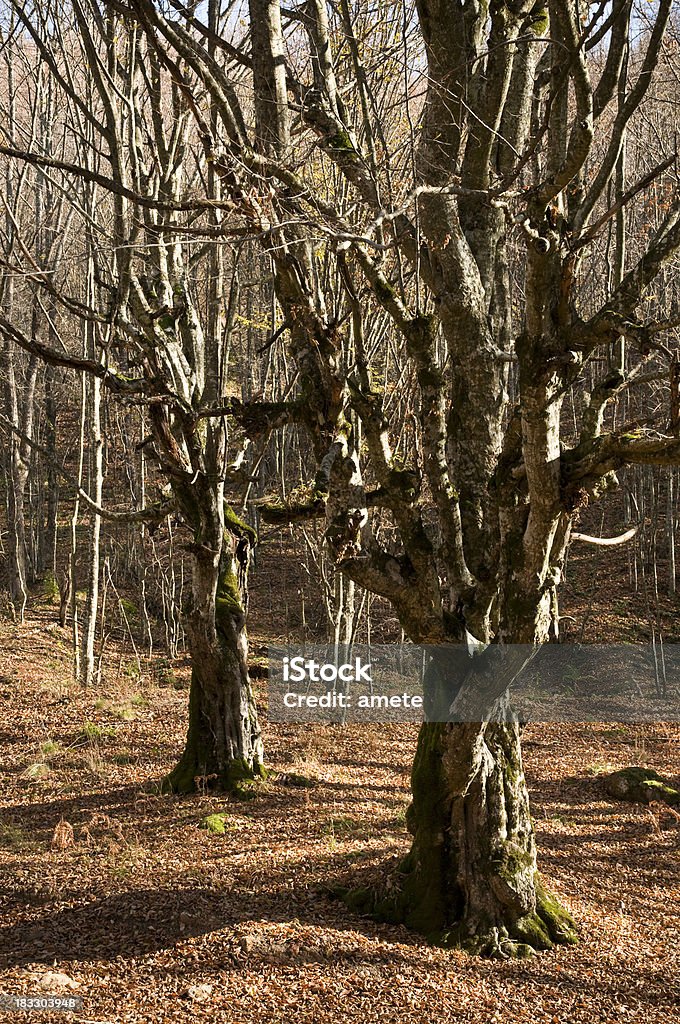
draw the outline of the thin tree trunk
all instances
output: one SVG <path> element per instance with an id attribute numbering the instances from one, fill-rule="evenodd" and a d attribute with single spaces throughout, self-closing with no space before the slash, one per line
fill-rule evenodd
<path id="1" fill-rule="evenodd" d="M 21 457 L 21 441 L 11 431 L 8 436 L 7 463 L 8 569 L 10 597 L 14 614 L 23 622 L 24 612 L 27 600 L 26 573 L 26 538 L 24 508 L 24 492 L 28 470 Z M 6 336 L 3 355 L 3 368 L 5 400 L 12 426 L 20 428 L 20 405 L 16 372 L 14 342 Z M 6 172 L 5 187 L 7 210 L 5 225 L 10 251 L 14 243 L 14 222 L 11 210 L 16 200 L 12 168 L 9 164 Z M 15 90 L 13 66 L 11 56 L 7 63 L 7 88 L 9 99 L 8 124 L 9 139 L 13 141 L 15 122 Z M 14 274 L 8 274 L 2 282 L 2 297 L 4 310 L 9 317 L 13 315 L 14 297 Z"/>
<path id="2" fill-rule="evenodd" d="M 59 478 L 56 470 L 57 458 L 56 444 L 57 440 L 57 407 L 54 392 L 54 367 L 46 366 L 45 371 L 44 393 L 45 397 L 45 447 L 49 455 L 43 467 L 43 472 L 47 490 L 45 517 L 38 541 L 38 569 L 41 573 L 50 569 L 56 581 L 57 577 L 56 557 L 59 492 Z"/>
<path id="3" fill-rule="evenodd" d="M 95 643 L 99 595 L 101 517 L 95 512 L 91 517 L 88 547 L 87 592 L 84 615 L 82 639 L 83 684 L 87 687 L 93 686 L 96 678 Z M 102 506 L 103 488 L 103 443 L 101 425 L 101 380 L 93 376 L 90 383 L 89 405 L 90 409 L 89 439 L 90 453 L 90 493 L 97 505 Z M 86 301 L 93 306 L 96 302 L 92 242 L 89 238 L 90 254 L 88 258 L 86 284 Z M 97 359 L 97 347 L 94 325 L 88 324 L 86 328 L 86 350 L 88 358 Z M 88 205 L 94 209 L 94 196 L 88 195 Z"/>
<path id="4" fill-rule="evenodd" d="M 70 598 L 72 621 L 72 653 L 73 675 L 74 682 L 81 683 L 81 662 L 80 629 L 78 610 L 77 583 L 78 579 L 77 564 L 78 539 L 77 535 L 80 503 L 76 493 L 70 525 L 70 548 L 68 564 L 69 584 L 63 589 L 69 594 Z M 77 478 L 78 488 L 82 487 L 84 459 L 85 420 L 86 414 L 86 378 L 83 373 L 81 380 L 78 461 Z"/>
<path id="5" fill-rule="evenodd" d="M 96 676 L 95 643 L 99 596 L 100 552 L 101 517 L 94 512 L 91 521 L 88 556 L 87 598 L 83 626 L 83 684 L 88 687 L 94 684 Z M 101 506 L 103 486 L 103 445 L 101 429 L 101 382 L 94 377 L 91 382 L 91 416 L 90 441 L 92 456 L 91 495 L 97 505 Z"/>

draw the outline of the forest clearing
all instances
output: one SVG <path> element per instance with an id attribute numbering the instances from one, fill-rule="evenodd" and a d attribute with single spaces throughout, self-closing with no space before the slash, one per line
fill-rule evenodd
<path id="1" fill-rule="evenodd" d="M 132 1022 L 223 1020 L 233 1024 L 300 1021 L 394 1021 L 565 1024 L 672 1023 L 679 1013 L 680 820 L 671 807 L 614 802 L 602 786 L 607 773 L 635 764 L 661 770 L 677 788 L 680 781 L 680 725 L 536 724 L 524 732 L 525 761 L 543 876 L 579 923 L 580 945 L 522 962 L 489 962 L 424 944 L 408 930 L 352 913 L 334 894 L 337 887 L 379 882 L 396 867 L 409 846 L 405 821 L 416 725 L 266 726 L 269 778 L 245 799 L 206 792 L 178 799 L 157 789 L 184 742 L 189 664 L 180 659 L 170 673 L 165 658 L 149 663 L 139 679 L 129 645 L 110 657 L 101 690 L 85 691 L 72 683 L 68 632 L 55 624 L 55 603 L 38 599 L 24 626 L 2 623 L 0 865 L 3 914 L 0 936 L 0 991 L 40 994 L 44 989 L 82 996 L 84 1008 L 73 1019 Z M 583 558 L 567 581 L 570 605 L 581 620 L 593 597 L 625 568 L 602 554 L 595 564 L 596 581 L 582 578 Z M 599 641 L 612 627 L 602 597 L 589 623 L 587 640 Z M 275 620 L 285 618 L 264 584 L 255 611 Z M 635 597 L 620 587 L 618 607 L 635 614 Z M 259 710 L 266 724 L 266 683 L 256 681 Z M 269 638 L 257 629 L 250 642 L 256 653 Z M 55 987 L 55 973 L 69 980 Z"/>

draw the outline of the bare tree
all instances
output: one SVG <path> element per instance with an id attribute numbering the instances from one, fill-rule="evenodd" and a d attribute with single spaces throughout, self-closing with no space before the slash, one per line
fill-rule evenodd
<path id="1" fill-rule="evenodd" d="M 6 438 L 5 469 L 7 481 L 8 561 L 9 590 L 14 612 L 23 623 L 28 594 L 27 535 L 25 508 L 25 494 L 29 471 L 30 445 L 34 423 L 34 400 L 39 362 L 32 356 L 25 367 L 13 339 L 5 337 L 2 353 L 2 369 L 4 397 L 10 428 Z M 9 163 L 5 166 L 3 251 L 10 260 L 17 243 L 17 220 L 27 184 L 26 174 Z M 6 130 L 11 140 L 15 136 L 17 112 L 16 106 L 14 22 L 12 18 L 2 32 L 5 79 L 3 91 L 6 96 Z M 13 274 L 3 274 L 0 284 L 0 305 L 11 317 L 18 298 Z M 38 319 L 34 306 L 33 327 Z"/>
<path id="2" fill-rule="evenodd" d="M 17 23 L 65 97 L 68 108 L 64 123 L 52 126 L 65 140 L 58 158 L 37 147 L 23 152 L 20 145 L 3 148 L 7 155 L 55 175 L 68 196 L 86 238 L 91 238 L 80 288 L 70 289 L 66 279 L 40 271 L 24 242 L 18 263 L 58 305 L 63 323 L 58 345 L 50 345 L 25 328 L 20 311 L 0 317 L 0 329 L 8 342 L 49 363 L 88 374 L 123 402 L 146 408 L 150 434 L 144 441 L 146 454 L 154 459 L 167 480 L 168 491 L 147 507 L 128 514 L 101 509 L 98 499 L 100 471 L 95 457 L 95 497 L 80 493 L 94 519 L 91 565 L 97 569 L 97 517 L 105 515 L 118 521 L 161 520 L 174 507 L 188 526 L 193 575 L 191 602 L 184 619 L 193 660 L 187 745 L 180 763 L 165 783 L 174 790 L 191 791 L 199 779 L 227 787 L 261 772 L 262 746 L 248 673 L 245 617 L 236 550 L 252 543 L 253 531 L 225 503 L 225 484 L 230 478 L 226 463 L 223 417 L 211 414 L 225 371 L 221 322 L 212 302 L 207 317 L 202 317 L 198 276 L 202 259 L 214 258 L 196 243 L 196 257 L 185 250 L 176 215 L 211 212 L 216 206 L 211 200 L 184 201 L 182 194 L 202 168 L 191 168 L 188 140 L 191 99 L 177 82 L 163 77 L 156 53 L 148 48 L 139 28 L 112 11 L 77 4 L 15 5 Z M 64 340 L 64 326 L 80 319 L 92 340 L 80 356 Z M 84 640 L 87 675 L 94 669 L 93 650 L 96 592 L 90 579 L 90 607 Z M 93 187 L 106 195 L 97 205 L 84 199 Z"/>

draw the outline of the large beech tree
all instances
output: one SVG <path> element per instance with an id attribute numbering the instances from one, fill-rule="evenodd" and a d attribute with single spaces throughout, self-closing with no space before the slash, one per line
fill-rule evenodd
<path id="1" fill-rule="evenodd" d="M 166 76 L 196 130 L 195 156 L 206 168 L 200 202 L 229 204 L 229 214 L 216 225 L 193 218 L 186 229 L 207 239 L 250 232 L 271 264 L 288 347 L 297 367 L 298 392 L 290 402 L 247 409 L 224 405 L 252 435 L 296 421 L 308 432 L 318 468 L 299 502 L 269 509 L 275 518 L 326 517 L 326 540 L 338 570 L 390 602 L 411 641 L 436 646 L 462 642 L 467 632 L 492 645 L 541 645 L 559 636 L 558 589 L 578 509 L 616 485 L 616 470 L 632 462 L 678 462 L 680 443 L 663 416 L 644 428 L 611 430 L 611 405 L 651 368 L 658 377 L 672 353 L 672 316 L 644 317 L 645 292 L 680 247 L 680 202 L 674 192 L 659 226 L 626 261 L 621 224 L 626 208 L 667 173 L 675 154 L 662 152 L 639 179 L 622 183 L 622 139 L 649 94 L 663 49 L 672 0 L 647 5 L 635 18 L 631 0 L 605 4 L 416 0 L 415 4 L 312 0 L 291 9 L 274 0 L 211 7 L 205 23 L 199 8 L 117 0 L 89 6 L 78 28 L 106 13 L 143 34 L 158 74 Z M 430 722 L 422 725 L 413 769 L 412 848 L 388 892 L 355 894 L 354 903 L 439 940 L 501 957 L 575 940 L 574 923 L 540 884 L 517 724 L 464 722 L 470 696 L 491 681 L 477 666 L 456 690 L 454 709 L 463 724 Z M 379 354 L 365 343 L 372 316 L 388 317 L 419 390 L 414 456 L 396 456 L 386 393 L 373 378 Z M 158 439 L 169 446 L 180 430 L 191 457 L 172 487 L 183 509 L 210 485 L 195 425 L 202 408 L 190 392 L 172 406 L 164 397 Z M 568 436 L 561 418 L 564 396 L 593 379 L 585 413 Z M 604 236 L 616 223 L 618 272 L 593 287 Z M 168 239 L 183 203 L 199 201 L 178 183 L 166 201 Z M 156 353 L 160 320 L 140 304 L 139 322 L 152 321 L 141 350 Z M 200 540 L 212 551 L 219 545 L 218 511 Z M 246 14 L 249 30 L 242 37 L 238 13 Z"/>

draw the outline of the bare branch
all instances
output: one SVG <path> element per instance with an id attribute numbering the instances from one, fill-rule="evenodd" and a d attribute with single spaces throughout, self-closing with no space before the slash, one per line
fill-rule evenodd
<path id="1" fill-rule="evenodd" d="M 48 462 L 69 485 L 73 487 L 76 494 L 88 507 L 91 511 L 108 521 L 121 524 L 146 523 L 153 523 L 160 522 L 177 509 L 175 502 L 170 500 L 159 502 L 155 505 L 128 512 L 117 512 L 106 509 L 96 503 L 80 485 L 75 477 L 53 458 L 51 452 L 13 424 L 9 418 L 0 411 L 0 421 L 13 433 L 33 449 L 44 456 Z"/>
<path id="2" fill-rule="evenodd" d="M 624 533 L 618 536 L 610 538 L 600 538 L 576 532 L 571 532 L 570 539 L 587 543 L 592 545 L 609 547 L 622 545 L 633 538 L 637 533 L 637 527 L 633 527 Z"/>

